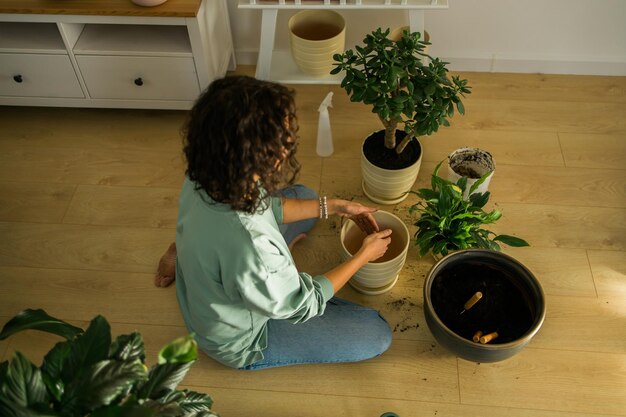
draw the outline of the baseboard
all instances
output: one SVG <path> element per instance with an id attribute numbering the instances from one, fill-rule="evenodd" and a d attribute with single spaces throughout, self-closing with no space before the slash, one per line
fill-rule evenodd
<path id="1" fill-rule="evenodd" d="M 534 59 L 530 57 L 501 56 L 495 55 L 491 57 L 462 57 L 440 56 L 441 59 L 450 63 L 449 69 L 457 71 L 498 72 L 531 73 L 587 75 L 626 76 L 626 62 L 619 62 L 607 60 L 589 61 L 582 61 L 571 59 Z M 258 50 L 248 49 L 235 51 L 237 63 L 241 65 L 257 65 Z"/>
<path id="2" fill-rule="evenodd" d="M 584 75 L 626 76 L 626 62 L 616 62 L 607 60 L 603 61 L 579 61 L 575 60 L 535 59 L 501 56 L 494 55 L 492 58 L 475 58 L 441 57 L 441 59 L 450 63 L 449 67 L 451 70 L 462 71 L 501 72 L 526 73 L 563 74 Z"/>

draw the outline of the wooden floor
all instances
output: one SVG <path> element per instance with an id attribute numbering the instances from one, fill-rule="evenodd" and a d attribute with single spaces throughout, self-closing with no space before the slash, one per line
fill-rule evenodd
<path id="1" fill-rule="evenodd" d="M 429 258 L 419 259 L 413 247 L 395 289 L 381 296 L 363 296 L 346 287 L 339 295 L 381 310 L 395 332 L 391 349 L 377 359 L 355 364 L 300 366 L 254 372 L 231 371 L 202 355 L 184 381 L 184 386 L 212 394 L 217 412 L 226 416 L 342 416 L 377 417 L 388 410 L 408 416 L 511 416 L 546 417 L 626 415 L 626 96 L 626 78 L 468 73 L 474 93 L 466 100 L 467 116 L 453 118 L 451 127 L 423 140 L 424 160 L 416 187 L 425 186 L 436 163 L 460 146 L 477 146 L 491 151 L 498 167 L 491 183 L 492 203 L 503 211 L 503 218 L 493 230 L 524 237 L 532 247 L 504 250 L 526 264 L 540 280 L 547 295 L 547 316 L 543 328 L 526 349 L 508 361 L 483 365 L 455 358 L 435 342 L 423 319 L 421 285 L 433 261 Z M 100 313 L 111 322 L 115 335 L 138 329 L 145 338 L 150 364 L 162 344 L 185 333 L 172 287 L 158 290 L 151 283 L 157 261 L 175 235 L 178 193 L 184 173 L 179 129 L 186 116 L 183 112 L 167 111 L 0 107 L 0 323 L 26 308 L 43 308 L 53 315 L 82 325 Z M 360 188 L 359 147 L 363 137 L 379 127 L 376 117 L 363 105 L 351 103 L 337 86 L 297 86 L 301 128 L 299 158 L 303 166 L 301 181 L 324 194 L 367 202 Z M 339 261 L 337 219 L 319 224 L 295 252 L 301 270 L 321 274 Z M 331 115 L 336 153 L 327 159 L 315 155 L 317 107 L 329 89 L 335 92 Z M 37 361 L 58 339 L 31 331 L 0 342 L 0 358 L 7 359 L 18 349 Z M 406 208 L 416 201 L 414 196 L 396 206 L 387 208 L 413 224 Z"/>

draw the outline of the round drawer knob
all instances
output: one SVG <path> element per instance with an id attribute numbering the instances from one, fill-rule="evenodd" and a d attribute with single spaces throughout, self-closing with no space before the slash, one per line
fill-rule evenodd
<path id="1" fill-rule="evenodd" d="M 142 86 L 144 83 L 141 77 L 134 79 L 134 84 L 138 86 Z"/>
<path id="2" fill-rule="evenodd" d="M 15 75 L 13 78 L 14 81 L 18 83 L 22 83 L 23 81 L 23 79 L 21 75 Z"/>

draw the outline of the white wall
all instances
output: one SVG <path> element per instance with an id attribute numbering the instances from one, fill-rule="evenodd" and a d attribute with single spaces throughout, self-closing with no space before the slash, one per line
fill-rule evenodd
<path id="1" fill-rule="evenodd" d="M 452 63 L 449 68 L 457 70 L 508 72 L 528 72 L 609 75 L 626 75 L 626 0 L 449 0 L 450 6 L 447 10 L 425 11 L 425 26 L 431 35 L 431 55 L 440 57 Z M 232 30 L 238 63 L 247 65 L 256 63 L 260 30 L 260 11 L 237 9 L 239 0 L 228 0 Z M 409 23 L 405 13 L 396 11 L 342 11 L 347 23 L 346 47 L 350 47 L 360 42 L 364 35 L 377 27 L 397 27 Z M 282 10 L 278 15 L 276 48 L 288 49 L 286 25 L 292 12 Z"/>

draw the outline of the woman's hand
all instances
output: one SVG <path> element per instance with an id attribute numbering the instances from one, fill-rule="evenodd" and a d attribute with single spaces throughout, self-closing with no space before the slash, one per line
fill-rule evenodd
<path id="1" fill-rule="evenodd" d="M 392 229 L 387 229 L 382 231 L 370 234 L 364 240 L 361 247 L 357 253 L 357 256 L 363 256 L 367 262 L 371 262 L 383 256 L 386 252 L 391 241 L 391 237 Z"/>
<path id="2" fill-rule="evenodd" d="M 363 240 L 361 247 L 354 256 L 345 261 L 325 274 L 332 284 L 335 293 L 340 290 L 351 277 L 364 265 L 369 262 L 374 261 L 382 257 L 386 252 L 391 241 L 391 229 L 388 229 L 370 234 Z"/>
<path id="3" fill-rule="evenodd" d="M 331 202 L 332 206 L 331 213 L 353 220 L 362 231 L 368 234 L 368 235 L 379 231 L 379 227 L 375 219 L 371 214 L 379 210 L 378 209 L 365 206 L 359 203 L 345 200 L 334 200 Z"/>

